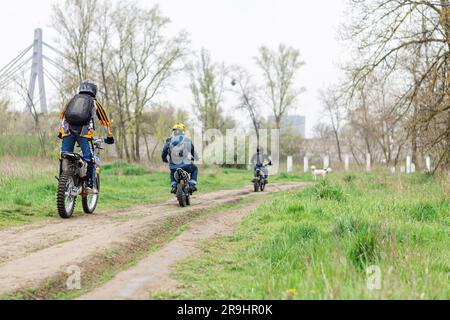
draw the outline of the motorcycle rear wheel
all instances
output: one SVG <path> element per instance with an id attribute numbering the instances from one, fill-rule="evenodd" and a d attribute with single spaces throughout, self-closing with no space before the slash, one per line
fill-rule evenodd
<path id="1" fill-rule="evenodd" d="M 185 207 L 188 205 L 187 202 L 187 197 L 185 192 L 184 191 L 184 182 L 181 182 L 177 187 L 177 198 L 180 206 L 184 208 Z"/>
<path id="2" fill-rule="evenodd" d="M 191 198 L 190 194 L 187 194 L 186 197 L 186 204 L 187 206 L 191 206 Z"/>

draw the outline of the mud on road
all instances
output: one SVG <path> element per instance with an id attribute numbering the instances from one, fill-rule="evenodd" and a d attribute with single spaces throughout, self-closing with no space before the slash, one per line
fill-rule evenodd
<path id="1" fill-rule="evenodd" d="M 98 288 L 94 288 L 81 298 L 88 299 L 150 299 L 149 292 L 177 286 L 170 277 L 170 266 L 183 259 L 198 252 L 198 242 L 219 235 L 231 233 L 242 217 L 263 200 L 262 193 L 256 194 L 249 188 L 231 190 L 200 194 L 193 197 L 193 206 L 185 209 L 177 207 L 175 199 L 156 205 L 142 206 L 124 210 L 105 212 L 90 216 L 77 216 L 70 220 L 60 220 L 53 222 L 45 222 L 14 228 L 0 232 L 0 296 L 26 292 L 31 294 L 26 298 L 49 298 L 59 290 L 64 292 L 67 276 L 66 270 L 70 266 L 81 266 L 83 285 L 98 278 L 105 268 L 119 267 L 125 265 L 127 260 L 139 253 L 149 252 L 149 246 L 167 243 L 167 238 L 181 226 L 191 222 L 187 230 L 158 250 L 145 256 L 136 266 L 120 273 L 111 280 Z M 196 219 L 207 211 L 222 205 L 237 203 L 252 196 L 251 201 L 238 209 L 225 211 L 200 219 Z M 301 188 L 307 185 L 300 183 L 268 185 L 267 193 L 273 193 Z"/>

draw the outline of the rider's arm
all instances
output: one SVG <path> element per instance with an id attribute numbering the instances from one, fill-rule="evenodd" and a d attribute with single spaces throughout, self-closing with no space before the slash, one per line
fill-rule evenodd
<path id="1" fill-rule="evenodd" d="M 68 105 L 69 104 L 67 104 L 62 111 L 60 115 L 61 124 L 60 126 L 60 130 L 58 136 L 58 138 L 63 139 L 63 138 L 65 134 L 64 126 L 65 118 L 65 113 L 67 109 Z"/>
<path id="2" fill-rule="evenodd" d="M 163 149 L 162 154 L 162 160 L 164 163 L 168 163 L 169 161 L 168 162 L 169 150 L 169 144 L 167 141 Z"/>
<path id="3" fill-rule="evenodd" d="M 65 113 L 67 109 L 68 105 L 66 105 L 63 109 L 60 115 L 60 119 L 62 122 L 65 118 Z"/>
<path id="4" fill-rule="evenodd" d="M 98 119 L 99 119 L 100 123 L 105 129 L 107 136 L 108 137 L 112 137 L 113 135 L 111 124 L 105 111 L 103 107 L 99 101 L 97 100 L 95 100 L 97 111 L 96 111 Z"/>
<path id="5" fill-rule="evenodd" d="M 195 147 L 193 143 L 191 145 L 191 154 L 194 161 L 198 161 L 199 160 L 199 156 L 195 149 Z"/>

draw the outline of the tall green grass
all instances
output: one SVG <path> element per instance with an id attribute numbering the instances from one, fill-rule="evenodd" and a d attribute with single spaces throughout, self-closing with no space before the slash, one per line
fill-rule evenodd
<path id="1" fill-rule="evenodd" d="M 450 245 L 450 200 L 448 192 L 448 181 L 440 178 L 425 178 L 421 176 L 408 176 L 361 174 L 352 177 L 337 175 L 306 190 L 282 195 L 258 208 L 247 217 L 233 235 L 208 242 L 203 255 L 184 262 L 177 266 L 176 276 L 187 289 L 174 293 L 159 293 L 160 297 L 207 299 L 449 299 Z M 368 290 L 366 270 L 373 265 L 381 268 L 382 290 Z"/>
<path id="2" fill-rule="evenodd" d="M 7 156 L 20 158 L 29 157 L 35 157 L 42 156 L 42 151 L 40 145 L 39 137 L 36 135 L 10 135 L 6 136 L 0 135 L 0 157 L 4 157 Z M 53 151 L 58 148 L 57 144 L 56 139 L 52 139 L 48 138 L 46 142 L 46 150 L 47 156 L 56 152 Z"/>
<path id="3" fill-rule="evenodd" d="M 31 157 L 40 155 L 40 149 L 39 138 L 36 136 L 4 136 L 0 135 L 0 157 L 6 156 L 27 157 L 27 156 Z"/>
<path id="4" fill-rule="evenodd" d="M 15 158 L 0 158 L 0 161 L 6 161 L 0 165 L 0 229 L 44 219 L 58 219 L 56 208 L 56 195 L 57 181 L 55 177 L 58 173 L 58 161 L 51 162 L 37 159 L 35 160 Z M 120 208 L 126 208 L 143 204 L 153 204 L 171 198 L 169 173 L 150 170 L 142 165 L 119 162 L 115 162 L 102 165 L 101 182 L 102 191 L 99 204 L 98 211 Z M 233 189 L 247 186 L 251 187 L 252 172 L 243 170 L 229 169 L 222 169 L 215 167 L 200 169 L 199 192 L 207 192 L 225 189 Z M 280 182 L 290 180 L 301 180 L 303 176 L 273 177 L 272 182 Z M 82 207 L 78 204 L 75 215 L 82 214 Z"/>

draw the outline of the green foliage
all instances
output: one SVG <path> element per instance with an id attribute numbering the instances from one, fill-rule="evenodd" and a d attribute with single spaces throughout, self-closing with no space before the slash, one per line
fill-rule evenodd
<path id="1" fill-rule="evenodd" d="M 354 175 L 346 175 L 343 180 L 347 183 L 349 183 L 353 182 L 358 178 Z"/>
<path id="2" fill-rule="evenodd" d="M 139 165 L 135 164 L 130 164 L 123 162 L 115 162 L 117 163 L 107 164 L 102 167 L 103 173 L 119 176 L 121 175 L 126 176 L 143 176 L 150 173 L 147 169 Z"/>
<path id="3" fill-rule="evenodd" d="M 411 208 L 410 211 L 411 216 L 415 219 L 419 221 L 431 221 L 436 219 L 438 214 L 436 209 L 431 204 L 427 203 L 419 203 Z"/>
<path id="4" fill-rule="evenodd" d="M 349 258 L 351 261 L 359 270 L 364 271 L 368 266 L 376 263 L 379 257 L 379 253 L 376 233 L 373 229 L 369 229 L 368 232 L 358 233 L 350 248 L 349 253 Z"/>
<path id="5" fill-rule="evenodd" d="M 339 184 L 346 176 L 337 174 L 330 176 L 328 181 L 302 191 L 281 194 L 274 199 L 262 205 L 247 216 L 233 235 L 207 242 L 203 256 L 189 259 L 177 266 L 176 276 L 185 289 L 178 291 L 176 295 L 160 292 L 160 297 L 182 299 L 190 298 L 203 299 L 415 299 L 450 299 L 450 291 L 447 285 L 450 256 L 448 249 L 449 245 L 450 221 L 448 198 L 443 184 L 449 183 L 437 178 L 432 180 L 409 176 L 382 175 L 378 174 L 357 174 L 351 183 Z M 372 265 L 380 266 L 382 273 L 382 289 L 373 291 L 367 289 L 366 268 Z"/>
<path id="6" fill-rule="evenodd" d="M 313 192 L 319 200 L 320 199 L 342 201 L 344 198 L 344 193 L 341 188 L 337 185 L 331 184 L 328 179 L 324 179 L 315 187 Z"/>

